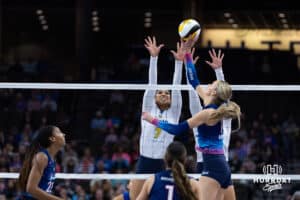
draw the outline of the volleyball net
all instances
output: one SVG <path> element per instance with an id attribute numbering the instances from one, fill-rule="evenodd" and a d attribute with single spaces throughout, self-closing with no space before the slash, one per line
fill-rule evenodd
<path id="1" fill-rule="evenodd" d="M 113 83 L 105 84 L 98 84 L 66 83 L 23 83 L 5 82 L 0 83 L 0 88 L 5 89 L 45 89 L 49 90 L 53 89 L 66 90 L 132 90 L 161 89 L 170 90 L 174 89 L 179 90 L 189 90 L 194 89 L 189 85 L 177 85 L 161 84 L 157 85 L 143 84 L 111 84 Z M 300 85 L 231 85 L 234 91 L 300 91 Z M 203 84 L 202 87 L 207 87 L 207 85 Z"/>
<path id="2" fill-rule="evenodd" d="M 101 107 L 102 111 L 106 109 L 110 110 L 119 109 L 123 112 L 127 109 L 131 110 L 127 115 L 135 115 L 137 121 L 136 124 L 140 125 L 138 116 L 140 116 L 138 112 L 141 106 L 143 93 L 146 89 L 159 90 L 159 89 L 170 90 L 180 90 L 184 92 L 193 89 L 190 85 L 176 85 L 160 84 L 156 85 L 142 84 L 113 84 L 107 83 L 103 84 L 73 83 L 0 83 L 0 90 L 13 90 L 17 93 L 30 93 L 30 91 L 45 91 L 51 93 L 58 90 L 61 93 L 72 93 L 72 97 L 67 96 L 67 101 L 71 98 L 77 98 L 77 100 L 71 102 L 65 102 L 63 106 L 72 106 L 73 112 L 74 113 L 81 109 L 88 109 L 88 114 L 93 115 L 97 109 Z M 260 113 L 259 109 L 264 109 L 269 107 L 269 110 L 279 110 L 287 112 L 290 108 L 292 113 L 300 114 L 298 109 L 291 110 L 300 102 L 300 85 L 231 85 L 234 91 L 234 101 L 241 103 L 242 110 L 248 115 L 252 112 Z M 279 181 L 283 184 L 292 184 L 300 181 L 299 170 L 296 169 L 300 164 L 295 164 L 292 170 L 283 170 L 285 173 L 279 173 L 273 170 L 272 165 L 270 165 L 272 171 L 263 171 L 263 166 L 258 166 L 262 169 L 249 173 L 232 173 L 232 179 L 236 182 L 242 183 L 246 181 L 249 185 L 260 184 L 264 184 L 268 181 Z M 146 179 L 152 174 L 135 174 L 133 169 L 120 172 L 116 171 L 109 173 L 103 172 L 83 173 L 57 173 L 55 178 L 63 180 L 117 180 Z M 88 133 L 79 131 L 78 135 L 82 134 L 82 140 L 86 139 L 85 146 L 97 146 L 97 151 L 102 151 L 101 147 L 103 143 L 98 135 L 93 138 L 88 138 Z M 0 174 L 0 180 L 10 179 L 14 179 L 18 178 L 18 172 L 6 172 L 2 170 Z M 187 106 L 188 102 L 187 97 L 183 95 L 183 112 L 189 113 Z M 87 115 L 84 115 L 75 122 L 75 129 L 83 119 L 82 123 L 89 121 L 85 119 Z M 111 93 L 115 92 L 122 94 L 126 94 L 121 101 L 119 96 L 111 98 Z M 290 148 L 298 149 L 295 146 L 291 147 L 289 143 L 281 146 L 278 144 L 276 148 Z M 277 100 L 284 105 L 268 105 L 268 103 Z M 82 100 L 81 104 L 81 108 L 76 107 L 80 95 Z M 202 174 L 188 174 L 193 177 L 199 178 Z M 133 123 L 132 120 L 124 120 L 124 123 Z M 298 156 L 292 153 L 290 159 Z M 265 163 L 266 165 L 276 163 L 276 160 L 272 163 Z M 114 102 L 118 102 L 119 106 L 115 106 Z M 132 109 L 128 108 L 130 103 Z M 58 103 L 58 110 L 61 105 Z M 287 93 L 289 97 L 284 97 Z M 64 158 L 60 158 L 62 163 Z M 235 141 L 234 136 L 231 140 Z M 115 125 L 119 127 L 118 122 Z M 251 103 L 251 107 L 247 106 Z M 267 135 L 265 139 L 269 139 Z M 65 98 L 65 95 L 60 98 Z M 283 168 L 287 167 L 284 164 Z M 103 103 L 104 100 L 108 102 Z M 29 97 L 31 94 L 27 94 Z M 2 116 L 4 119 L 6 116 Z"/>
<path id="3" fill-rule="evenodd" d="M 94 174 L 62 173 L 57 173 L 56 176 L 57 179 L 61 179 L 82 180 L 88 180 L 95 179 L 102 180 L 106 179 L 111 180 L 130 180 L 135 179 L 140 180 L 144 180 L 148 178 L 154 174 Z M 232 180 L 253 180 L 253 181 L 257 180 L 274 179 L 274 180 L 279 179 L 285 180 L 289 182 L 296 181 L 300 181 L 300 175 L 296 174 L 277 174 L 273 175 L 267 174 L 232 174 Z M 17 179 L 19 175 L 18 173 L 10 173 L 0 172 L 0 178 L 5 179 Z M 189 174 L 189 176 L 194 178 L 197 179 L 201 177 L 201 174 Z"/>

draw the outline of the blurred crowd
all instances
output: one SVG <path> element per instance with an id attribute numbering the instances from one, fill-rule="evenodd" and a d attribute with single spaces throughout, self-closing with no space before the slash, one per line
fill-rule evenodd
<path id="1" fill-rule="evenodd" d="M 39 128 L 47 124 L 53 124 L 59 126 L 66 134 L 67 146 L 59 153 L 56 163 L 56 171 L 64 173 L 122 173 L 126 174 L 135 172 L 135 166 L 139 153 L 140 117 L 143 92 L 129 91 L 80 91 L 44 90 L 24 90 L 0 89 L 0 172 L 19 172 L 25 155 L 26 149 Z M 286 100 L 276 99 L 270 94 L 269 101 L 266 103 L 266 95 L 261 97 L 251 94 L 243 98 L 242 94 L 234 100 L 241 103 L 243 111 L 242 126 L 238 132 L 232 134 L 229 151 L 229 162 L 233 173 L 262 173 L 262 167 L 266 164 L 276 163 L 282 165 L 284 173 L 299 173 L 300 165 L 300 154 L 297 148 L 300 144 L 299 112 L 287 112 L 292 109 L 286 105 L 292 106 L 298 102 L 297 98 L 282 96 Z M 56 180 L 55 193 L 67 200 L 91 199 L 110 199 L 126 190 L 128 180 Z M 136 52 L 128 55 L 127 59 L 122 63 L 124 67 L 118 69 L 116 64 L 103 61 L 91 69 L 91 82 L 111 82 L 115 80 L 127 82 L 131 80 L 135 82 L 146 82 L 148 69 L 148 55 Z M 1 80 L 8 81 L 40 81 L 45 82 L 66 80 L 66 75 L 60 74 L 60 69 L 43 62 L 29 59 L 25 62 L 17 62 L 8 68 L 8 76 L 1 76 Z M 237 65 L 242 63 L 248 65 L 241 70 L 246 70 L 250 78 L 252 73 L 260 75 L 252 77 L 257 82 L 263 81 L 265 77 L 271 77 L 283 78 L 269 68 L 259 72 L 253 67 L 274 64 L 272 59 L 261 59 L 261 64 L 257 66 L 257 62 L 251 62 L 251 57 L 243 58 L 247 55 L 242 53 L 238 55 L 241 62 L 229 58 L 225 64 L 229 68 L 224 68 L 225 76 L 235 84 L 246 82 L 237 70 L 233 75 L 229 70 L 238 69 Z M 0 179 L 0 199 L 14 199 L 19 193 L 14 179 Z M 195 166 L 194 136 L 190 133 L 174 138 L 185 143 L 189 153 L 187 171 L 192 172 Z M 163 51 L 164 58 L 160 59 L 159 65 L 164 67 L 158 69 L 159 77 L 170 77 L 162 79 L 164 83 L 170 81 L 173 68 L 169 63 L 174 60 Z M 187 97 L 184 93 L 184 104 L 181 118 L 185 119 L 189 117 Z M 215 74 L 211 73 L 201 80 L 212 79 Z M 247 101 L 252 97 L 260 100 Z M 280 108 L 279 103 L 287 104 Z M 258 110 L 250 110 L 256 106 Z M 245 58 L 248 62 L 244 62 Z"/>
<path id="2" fill-rule="evenodd" d="M 60 153 L 56 162 L 56 171 L 66 173 L 134 173 L 138 155 L 140 127 L 140 105 L 137 106 L 143 94 L 127 94 L 115 91 L 106 93 L 107 101 L 102 103 L 104 107 L 94 107 L 93 112 L 88 112 L 87 124 L 81 124 L 85 130 L 79 135 L 73 134 L 80 119 L 75 119 L 71 115 L 72 113 L 68 107 L 72 107 L 68 95 L 63 92 L 32 90 L 5 90 L 0 91 L 1 122 L 0 131 L 0 172 L 20 172 L 26 149 L 38 129 L 45 124 L 58 124 L 67 134 L 67 145 Z M 229 153 L 230 159 L 230 165 L 233 173 L 262 173 L 262 166 L 266 164 L 275 163 L 283 165 L 284 173 L 296 173 L 299 165 L 299 153 L 296 147 L 300 145 L 300 129 L 297 116 L 292 115 L 285 117 L 275 112 L 271 114 L 260 113 L 253 119 L 247 118 L 247 114 L 243 115 L 242 127 L 238 132 L 231 135 L 231 141 Z M 55 192 L 66 199 L 110 199 L 114 196 L 126 190 L 127 180 L 57 180 Z M 18 193 L 15 180 L 0 179 L 0 194 L 12 200 Z M 190 156 L 188 169 L 192 172 L 195 162 L 194 142 L 192 133 L 175 139 L 182 141 L 188 148 Z M 137 99 L 130 103 L 127 95 L 130 95 Z M 188 112 L 183 111 L 182 118 L 188 117 Z"/>

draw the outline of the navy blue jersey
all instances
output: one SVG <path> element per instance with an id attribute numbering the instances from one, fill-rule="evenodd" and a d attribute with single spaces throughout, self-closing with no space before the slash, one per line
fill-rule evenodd
<path id="1" fill-rule="evenodd" d="M 210 153 L 215 154 L 213 153 L 220 154 L 224 153 L 223 146 L 222 127 L 221 122 L 219 122 L 212 126 L 210 126 L 205 124 L 201 125 L 197 128 L 198 132 L 198 147 L 195 148 L 200 151 L 206 153 Z M 214 109 L 218 109 L 218 106 L 214 104 L 210 104 L 203 108 L 206 109 L 210 108 Z"/>
<path id="2" fill-rule="evenodd" d="M 124 192 L 123 193 L 123 199 L 126 200 L 130 200 L 130 195 L 128 191 Z"/>
<path id="3" fill-rule="evenodd" d="M 54 184 L 55 178 L 55 166 L 56 166 L 55 162 L 50 156 L 47 150 L 45 149 L 43 149 L 39 151 L 42 152 L 46 154 L 48 159 L 48 163 L 43 172 L 43 174 L 40 181 L 38 185 L 41 189 L 48 193 L 52 193 L 52 189 Z M 26 193 L 24 193 L 23 196 L 30 198 L 31 196 L 30 194 Z"/>
<path id="4" fill-rule="evenodd" d="M 174 180 L 172 176 L 172 174 L 170 170 L 166 170 L 155 174 L 155 178 L 154 183 L 151 189 L 149 196 L 149 200 L 179 200 L 181 199 L 179 195 L 175 186 Z"/>
<path id="5" fill-rule="evenodd" d="M 40 188 L 48 193 L 52 193 L 52 190 L 55 179 L 55 166 L 56 166 L 55 162 L 50 156 L 47 150 L 45 149 L 44 149 L 40 151 L 44 153 L 47 155 L 48 159 L 48 163 L 45 169 L 44 170 L 43 174 L 39 183 L 39 186 Z"/>

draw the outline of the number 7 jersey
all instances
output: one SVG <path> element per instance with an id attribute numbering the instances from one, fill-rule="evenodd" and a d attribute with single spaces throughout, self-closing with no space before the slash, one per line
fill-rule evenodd
<path id="1" fill-rule="evenodd" d="M 174 136 L 159 128 L 158 128 L 151 124 L 143 120 L 141 122 L 141 131 L 142 131 L 140 139 L 140 153 L 142 156 L 154 159 L 163 159 L 167 148 L 169 144 L 173 142 Z M 162 111 L 155 105 L 156 106 L 153 106 L 150 112 L 152 116 L 162 120 L 165 120 L 171 123 L 177 123 L 180 117 L 176 115 L 176 111 L 175 114 L 173 110 L 174 109 L 170 108 L 168 110 Z"/>
<path id="2" fill-rule="evenodd" d="M 155 179 L 152 187 L 149 194 L 149 200 L 179 200 L 181 199 L 175 186 L 174 180 L 172 176 L 172 174 L 170 170 L 166 170 L 155 174 Z"/>
<path id="3" fill-rule="evenodd" d="M 141 119 L 141 125 L 140 148 L 140 155 L 150 158 L 155 159 L 163 159 L 167 146 L 174 140 L 174 136 L 168 133 Z M 159 109 L 155 102 L 155 95 L 156 91 L 152 89 L 153 90 L 146 90 L 144 94 L 143 99 L 142 112 L 149 112 L 153 116 L 171 123 L 178 123 L 180 117 L 182 106 L 182 98 L 180 90 L 171 90 L 171 104 L 169 109 L 162 111 Z M 157 57 L 150 57 L 149 76 L 149 85 L 157 85 Z M 172 84 L 176 85 L 181 84 L 182 74 L 182 70 L 183 62 L 175 60 L 175 67 Z"/>

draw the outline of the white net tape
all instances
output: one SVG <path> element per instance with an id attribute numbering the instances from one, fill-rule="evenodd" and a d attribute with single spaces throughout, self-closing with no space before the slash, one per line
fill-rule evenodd
<path id="1" fill-rule="evenodd" d="M 182 90 L 189 90 L 193 88 L 189 85 L 173 85 L 161 84 L 157 85 L 141 84 L 90 84 L 68 83 L 12 83 L 8 83 L 2 82 L 0 84 L 0 88 L 5 89 L 3 88 L 12 89 L 49 89 L 72 90 L 134 90 L 157 89 L 165 89 L 169 90 L 173 89 Z M 236 91 L 300 91 L 300 85 L 232 85 L 232 89 Z M 202 85 L 205 87 L 208 85 Z"/>
<path id="2" fill-rule="evenodd" d="M 101 179 L 119 180 L 138 179 L 147 179 L 148 177 L 152 175 L 153 174 L 87 174 L 65 173 L 57 173 L 56 176 L 57 179 L 78 179 L 82 180 Z M 232 179 L 235 180 L 246 180 L 267 179 L 283 179 L 299 181 L 300 179 L 300 175 L 290 174 L 279 175 L 273 174 L 232 174 Z M 0 173 L 0 179 L 14 179 L 18 178 L 19 173 Z M 196 178 L 200 178 L 201 174 L 189 174 L 189 176 Z"/>

